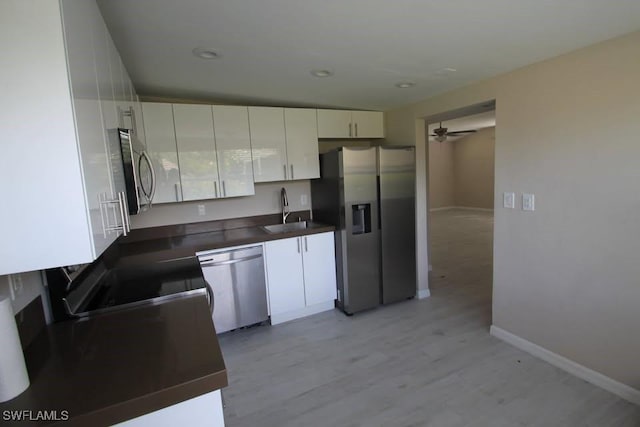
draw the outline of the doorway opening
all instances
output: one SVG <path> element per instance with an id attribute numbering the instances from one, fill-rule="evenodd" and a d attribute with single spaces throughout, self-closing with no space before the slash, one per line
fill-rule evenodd
<path id="1" fill-rule="evenodd" d="M 493 235 L 495 136 L 495 101 L 482 104 L 426 118 L 427 144 L 427 202 L 429 277 L 429 286 L 432 297 L 444 296 L 447 300 L 462 304 L 475 303 L 487 317 L 487 325 L 491 324 L 492 289 L 493 277 Z"/>

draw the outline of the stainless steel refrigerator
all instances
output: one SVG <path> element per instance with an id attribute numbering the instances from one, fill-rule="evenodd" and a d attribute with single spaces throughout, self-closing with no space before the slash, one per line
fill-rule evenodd
<path id="1" fill-rule="evenodd" d="M 343 147 L 320 156 L 321 178 L 311 182 L 314 220 L 334 225 L 336 229 L 335 237 L 338 284 L 338 305 L 345 313 L 349 314 L 414 297 L 416 292 L 415 229 L 415 156 L 413 147 L 379 147 L 363 148 Z"/>

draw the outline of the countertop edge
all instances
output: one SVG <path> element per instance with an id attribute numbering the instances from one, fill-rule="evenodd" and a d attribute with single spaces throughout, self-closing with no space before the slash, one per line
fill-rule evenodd
<path id="1" fill-rule="evenodd" d="M 158 250 L 133 251 L 138 253 L 124 253 L 119 262 L 120 265 L 133 265 L 148 262 L 154 262 L 193 256 L 198 252 L 222 249 L 251 244 L 257 244 L 270 241 L 337 231 L 333 225 L 318 224 L 309 228 L 278 233 L 271 233 L 264 231 L 262 234 L 225 240 L 224 242 L 216 242 L 195 245 L 187 244 L 183 246 L 177 247 L 162 248 Z M 134 248 L 140 242 L 125 244 L 124 247 Z M 248 227 L 245 229 L 255 229 L 261 227 Z M 195 233 L 198 234 L 207 234 L 205 233 Z"/>
<path id="2" fill-rule="evenodd" d="M 111 425 L 134 419 L 197 397 L 207 393 L 221 389 L 228 385 L 227 373 L 226 369 L 183 383 L 175 385 L 152 393 L 104 407 L 90 413 L 71 418 L 67 421 L 58 422 L 50 425 L 63 426 Z"/>

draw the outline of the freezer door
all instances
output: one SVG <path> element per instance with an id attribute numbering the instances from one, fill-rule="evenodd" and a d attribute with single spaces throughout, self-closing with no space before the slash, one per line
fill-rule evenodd
<path id="1" fill-rule="evenodd" d="M 382 303 L 387 304 L 403 300 L 415 296 L 416 290 L 415 220 L 415 157 L 413 147 L 399 148 L 388 148 L 378 147 L 379 186 L 380 198 L 380 222 L 382 277 Z"/>
<path id="2" fill-rule="evenodd" d="M 380 245 L 378 225 L 378 212 L 376 179 L 377 173 L 375 148 L 343 148 L 341 154 L 344 189 L 344 203 L 345 227 L 340 234 L 341 251 L 344 273 L 341 300 L 342 309 L 349 314 L 378 306 L 380 302 Z"/>

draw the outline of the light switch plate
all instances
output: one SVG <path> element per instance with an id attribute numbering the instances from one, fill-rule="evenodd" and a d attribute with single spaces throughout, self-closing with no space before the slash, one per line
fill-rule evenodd
<path id="1" fill-rule="evenodd" d="M 302 206 L 306 206 L 308 203 L 308 196 L 306 194 L 302 194 L 300 200 Z"/>
<path id="2" fill-rule="evenodd" d="M 515 193 L 513 192 L 504 192 L 503 197 L 503 204 L 504 208 L 508 208 L 513 209 L 515 208 Z"/>
<path id="3" fill-rule="evenodd" d="M 522 210 L 525 211 L 534 211 L 535 209 L 535 199 L 534 194 L 527 193 L 523 193 L 522 196 Z"/>
<path id="4" fill-rule="evenodd" d="M 205 216 L 206 214 L 206 210 L 205 205 L 201 204 L 200 204 L 196 207 L 198 207 L 198 215 L 201 216 Z"/>

